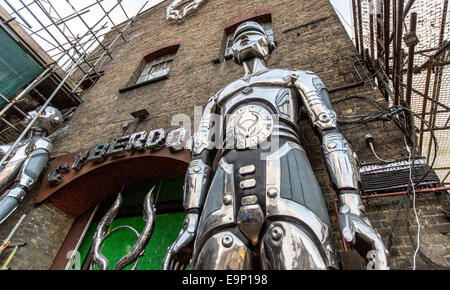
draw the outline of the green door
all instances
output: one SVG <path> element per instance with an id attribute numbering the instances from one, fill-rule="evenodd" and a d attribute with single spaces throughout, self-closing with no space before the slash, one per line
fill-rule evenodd
<path id="1" fill-rule="evenodd" d="M 182 210 L 182 193 L 183 179 L 168 179 L 166 180 L 154 180 L 132 187 L 128 188 L 123 191 L 123 201 L 121 210 L 112 224 L 111 229 L 124 225 L 130 226 L 141 232 L 145 224 L 142 214 L 142 205 L 145 196 L 152 187 L 155 186 L 154 197 L 156 201 L 156 210 L 157 214 L 154 232 L 145 250 L 145 256 L 140 258 L 137 270 L 158 270 L 162 269 L 161 264 L 165 256 L 167 249 L 177 237 L 183 223 L 184 213 Z M 117 262 L 131 250 L 137 240 L 135 234 L 128 230 L 119 230 L 107 238 L 103 243 L 102 252 L 109 261 L 111 270 Z M 90 250 L 94 233 L 101 219 L 109 208 L 116 197 L 103 201 L 86 234 L 78 250 L 81 257 L 81 265 L 79 268 L 85 269 L 91 259 Z M 124 269 L 130 269 L 134 265 L 130 265 Z"/>

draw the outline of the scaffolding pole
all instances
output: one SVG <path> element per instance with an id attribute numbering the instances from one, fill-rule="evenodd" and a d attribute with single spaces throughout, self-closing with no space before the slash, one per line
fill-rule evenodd
<path id="1" fill-rule="evenodd" d="M 28 132 L 32 127 L 39 117 L 41 113 L 45 110 L 56 95 L 58 92 L 73 73 L 83 58 L 79 58 L 77 62 L 78 63 L 73 64 L 70 70 L 67 74 L 63 80 L 44 104 L 37 112 L 37 113 L 17 139 L 3 157 L 0 162 L 0 170 L 3 170 L 4 166 L 6 163 L 9 157 Z"/>
<path id="2" fill-rule="evenodd" d="M 148 3 L 148 1 L 147 1 L 136 14 L 132 19 L 130 19 L 124 27 L 116 37 L 110 44 L 108 47 L 101 55 L 97 60 L 94 65 L 94 67 L 96 66 L 109 51 L 109 50 L 116 42 L 121 36 L 129 26 L 134 21 L 137 16 L 144 8 Z M 83 83 L 86 78 L 86 75 L 84 75 L 84 77 L 78 81 L 78 82 L 71 92 L 73 92 Z M 92 70 L 91 68 L 88 72 L 88 75 Z"/>

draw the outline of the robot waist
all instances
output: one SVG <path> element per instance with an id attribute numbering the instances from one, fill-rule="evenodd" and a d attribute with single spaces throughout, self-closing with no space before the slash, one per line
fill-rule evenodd
<path id="1" fill-rule="evenodd" d="M 277 123 L 274 123 L 269 131 L 262 128 L 260 132 L 252 132 L 251 135 L 236 133 L 236 130 L 227 130 L 224 136 L 223 144 L 224 151 L 234 150 L 255 149 L 268 149 L 273 147 L 284 140 L 293 142 L 300 145 L 300 139 L 297 127 L 290 123 L 281 120 Z"/>

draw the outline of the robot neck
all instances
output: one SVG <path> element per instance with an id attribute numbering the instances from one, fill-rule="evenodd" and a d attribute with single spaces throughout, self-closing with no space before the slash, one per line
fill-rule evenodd
<path id="1" fill-rule="evenodd" d="M 38 138 L 45 137 L 47 134 L 46 130 L 45 130 L 41 128 L 32 128 L 31 131 L 31 136 L 29 137 L 34 138 Z"/>
<path id="2" fill-rule="evenodd" d="M 255 57 L 255 58 L 250 59 L 243 62 L 243 67 L 245 72 L 245 76 L 256 74 L 256 73 L 267 70 L 267 66 L 265 61 L 263 59 Z"/>

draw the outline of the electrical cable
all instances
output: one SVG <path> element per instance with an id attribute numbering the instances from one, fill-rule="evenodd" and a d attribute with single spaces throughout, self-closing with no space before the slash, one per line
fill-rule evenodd
<path id="1" fill-rule="evenodd" d="M 433 130 L 428 122 L 426 121 L 414 112 L 407 108 L 400 106 L 393 106 L 401 110 L 407 111 L 415 117 L 420 119 L 427 126 L 431 133 L 434 144 L 434 154 L 432 163 L 429 169 L 419 181 L 415 183 L 411 182 L 410 186 L 407 191 L 402 197 L 398 205 L 394 218 L 392 222 L 391 227 L 389 234 L 388 246 L 388 250 L 390 250 L 392 245 L 393 233 L 400 209 L 406 197 L 407 204 L 405 205 L 407 214 L 406 217 L 406 221 L 410 240 L 414 248 L 415 247 L 409 227 L 409 194 L 412 188 L 413 189 L 423 181 L 432 169 L 436 160 L 437 156 L 438 147 L 438 143 Z M 415 253 L 418 253 L 423 259 L 427 263 L 432 265 L 437 268 L 441 269 L 446 267 L 439 265 L 434 262 L 423 253 L 420 248 L 420 243 L 418 243 Z M 415 142 L 413 142 L 413 152 L 415 152 Z M 415 154 L 412 155 L 414 160 Z"/>
<path id="2" fill-rule="evenodd" d="M 395 160 L 385 160 L 379 157 L 376 152 L 374 148 L 373 143 L 370 143 L 369 146 L 371 149 L 375 157 L 379 160 L 385 163 L 391 163 L 397 161 Z"/>
<path id="3" fill-rule="evenodd" d="M 422 259 L 427 263 L 430 264 L 437 269 L 442 269 L 449 270 L 450 268 L 436 263 L 426 256 L 420 248 L 420 241 L 418 236 L 417 248 L 416 249 L 415 255 L 419 254 Z M 430 171 L 433 166 L 437 156 L 438 146 L 437 140 L 434 134 L 434 130 L 430 128 L 430 127 L 429 123 L 424 120 L 419 116 L 408 108 L 404 108 L 405 110 L 410 112 L 410 113 L 424 122 L 430 130 L 431 133 L 435 144 L 435 149 L 433 161 L 429 171 Z M 414 243 L 410 229 L 409 214 L 409 197 L 408 195 L 406 202 L 407 202 L 406 207 L 406 218 L 405 216 L 410 241 L 413 247 L 415 247 Z M 417 211 L 416 213 L 415 206 L 414 206 L 415 214 L 418 221 Z M 415 198 L 413 201 L 413 205 L 416 205 L 415 204 Z M 418 230 L 418 235 L 419 233 L 419 228 Z"/>
<path id="4" fill-rule="evenodd" d="M 432 139 L 435 145 L 434 148 L 434 153 L 433 160 L 428 170 L 419 181 L 414 184 L 414 187 L 417 187 L 428 175 L 431 171 L 435 163 L 437 156 L 438 147 L 438 143 L 433 130 L 432 129 L 429 123 L 412 111 L 407 108 L 400 106 L 393 106 L 401 110 L 405 110 L 409 112 L 414 116 L 420 119 L 428 128 L 429 129 L 432 136 Z M 391 250 L 392 245 L 393 233 L 396 223 L 401 206 L 402 206 L 406 196 L 411 192 L 411 187 L 409 187 L 407 191 L 403 194 L 401 199 L 397 207 L 395 215 L 390 228 L 388 242 L 388 250 Z M 404 131 L 403 134 L 405 135 Z"/>
<path id="5" fill-rule="evenodd" d="M 420 233 L 421 225 L 418 216 L 416 208 L 416 191 L 414 185 L 413 179 L 412 179 L 414 168 L 415 167 L 411 165 L 414 164 L 414 157 L 413 155 L 413 160 L 411 163 L 411 158 L 412 154 L 411 150 L 408 145 L 406 138 L 405 134 L 403 137 L 407 152 L 408 152 L 408 156 L 409 174 L 410 185 L 412 189 L 413 197 L 413 207 L 417 225 L 418 225 L 417 236 L 417 246 L 414 253 L 413 258 L 413 270 L 416 270 L 416 262 L 417 254 L 419 250 L 420 246 Z M 415 140 L 413 143 L 413 153 L 415 150 Z"/>
<path id="6" fill-rule="evenodd" d="M 389 120 L 394 121 L 400 130 L 402 132 L 408 153 L 408 157 L 410 170 L 410 184 L 406 192 L 402 196 L 396 210 L 393 221 L 392 221 L 388 239 L 388 250 L 390 251 L 392 246 L 393 234 L 400 209 L 406 197 L 407 204 L 406 207 L 407 215 L 409 211 L 409 195 L 413 190 L 413 205 L 417 224 L 419 225 L 418 229 L 417 238 L 418 241 L 415 247 L 409 227 L 409 216 L 407 216 L 407 224 L 409 236 L 414 248 L 416 248 L 413 259 L 413 269 L 416 269 L 416 259 L 417 253 L 427 263 L 438 269 L 449 269 L 434 262 L 423 253 L 420 248 L 420 223 L 415 204 L 415 189 L 429 174 L 434 166 L 437 158 L 437 154 L 439 146 L 433 129 L 429 122 L 425 120 L 420 116 L 408 108 L 398 105 L 393 106 L 389 108 L 389 112 L 385 112 L 370 96 L 349 96 L 333 102 L 334 104 L 355 98 L 365 99 L 379 109 L 380 113 L 362 116 L 358 116 L 358 119 L 350 121 L 345 121 L 342 123 L 364 123 L 381 119 L 380 114 L 384 115 L 389 118 Z M 426 125 L 430 132 L 434 145 L 434 150 L 433 159 L 426 173 L 417 182 L 413 183 L 414 167 L 412 164 L 414 164 L 416 144 L 415 139 L 413 141 L 413 147 L 412 152 L 407 144 L 406 137 L 406 127 L 400 121 L 392 117 L 401 112 L 405 113 L 405 111 L 410 113 L 411 115 L 420 120 Z M 372 148 L 375 156 L 380 159 L 376 154 Z"/>

